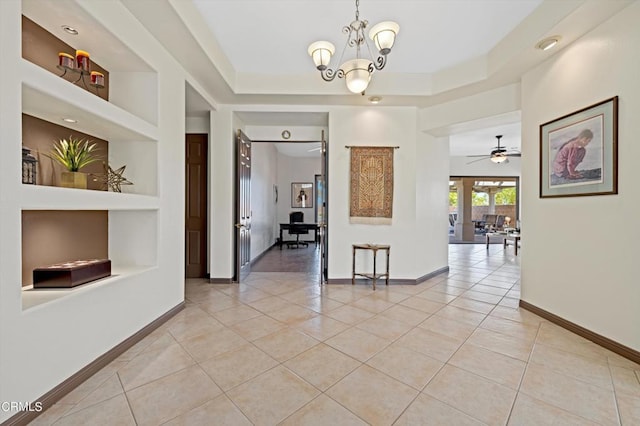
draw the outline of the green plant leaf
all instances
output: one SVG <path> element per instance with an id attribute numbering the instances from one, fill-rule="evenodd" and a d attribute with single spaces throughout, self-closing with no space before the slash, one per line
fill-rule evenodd
<path id="1" fill-rule="evenodd" d="M 101 159 L 96 155 L 94 151 L 98 151 L 97 143 L 91 143 L 87 140 L 75 139 L 70 135 L 69 140 L 62 139 L 54 143 L 53 148 L 48 156 L 58 162 L 69 171 L 76 172 L 82 168 Z"/>

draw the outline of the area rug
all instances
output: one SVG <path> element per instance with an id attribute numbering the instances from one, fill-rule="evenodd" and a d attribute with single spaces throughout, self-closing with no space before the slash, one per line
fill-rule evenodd
<path id="1" fill-rule="evenodd" d="M 350 176 L 350 223 L 379 224 L 390 224 L 392 216 L 393 192 L 393 165 L 394 147 L 351 147 Z"/>

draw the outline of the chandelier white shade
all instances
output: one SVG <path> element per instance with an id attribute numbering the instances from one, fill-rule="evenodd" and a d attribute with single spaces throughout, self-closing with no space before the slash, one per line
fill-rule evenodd
<path id="1" fill-rule="evenodd" d="M 373 26 L 369 32 L 369 36 L 373 42 L 379 55 L 375 59 L 366 40 L 364 31 L 368 25 L 368 21 L 359 19 L 359 0 L 356 0 L 356 9 L 355 20 L 343 28 L 342 32 L 347 35 L 347 40 L 341 55 L 346 52 L 348 47 L 355 49 L 355 58 L 342 62 L 342 55 L 338 62 L 343 64 L 336 70 L 329 68 L 330 61 L 335 52 L 335 46 L 327 41 L 318 41 L 311 44 L 308 48 L 308 52 L 321 76 L 327 82 L 333 81 L 336 77 L 345 79 L 347 87 L 352 93 L 363 93 L 368 87 L 372 74 L 376 70 L 382 70 L 386 64 L 387 57 L 394 45 L 396 36 L 399 31 L 399 25 L 391 21 L 382 22 Z M 368 54 L 368 58 L 364 58 L 361 54 L 361 49 L 364 45 Z"/>
<path id="2" fill-rule="evenodd" d="M 347 88 L 354 93 L 362 93 L 368 86 L 371 79 L 371 75 L 369 68 L 372 64 L 371 60 L 363 59 L 353 59 L 344 63 L 340 68 L 344 71 Z"/>
<path id="3" fill-rule="evenodd" d="M 395 42 L 395 38 L 399 31 L 399 25 L 392 21 L 384 21 L 373 26 L 369 33 L 369 37 L 373 40 L 380 54 L 389 54 Z"/>
<path id="4" fill-rule="evenodd" d="M 322 71 L 327 68 L 332 56 L 335 52 L 335 47 L 332 43 L 324 41 L 318 41 L 311 44 L 308 49 L 308 53 L 312 58 L 317 69 Z"/>

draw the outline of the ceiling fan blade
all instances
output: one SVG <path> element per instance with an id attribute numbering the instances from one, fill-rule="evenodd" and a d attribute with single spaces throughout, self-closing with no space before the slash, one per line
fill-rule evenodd
<path id="1" fill-rule="evenodd" d="M 489 155 L 485 154 L 482 154 L 480 155 L 468 155 L 465 157 L 487 157 L 488 159 Z"/>
<path id="2" fill-rule="evenodd" d="M 504 154 L 507 156 L 514 157 L 521 157 L 522 154 L 518 152 L 514 152 L 516 153 L 508 153 Z"/>
<path id="3" fill-rule="evenodd" d="M 481 158 L 474 160 L 471 161 L 466 163 L 467 165 L 470 164 L 483 160 L 488 159 L 491 157 L 489 156 L 483 156 L 483 158 Z"/>

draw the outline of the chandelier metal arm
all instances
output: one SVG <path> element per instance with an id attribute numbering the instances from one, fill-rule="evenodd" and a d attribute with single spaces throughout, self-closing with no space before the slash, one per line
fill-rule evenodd
<path id="1" fill-rule="evenodd" d="M 344 72 L 341 68 L 336 71 L 332 69 L 328 68 L 320 72 L 321 76 L 323 80 L 329 82 L 333 81 L 336 77 L 340 78 L 344 78 Z"/>
<path id="2" fill-rule="evenodd" d="M 376 58 L 375 61 L 371 62 L 370 69 L 371 73 L 373 71 L 372 67 L 373 67 L 377 70 L 382 70 L 385 66 L 387 62 L 387 55 L 381 55 Z"/>

